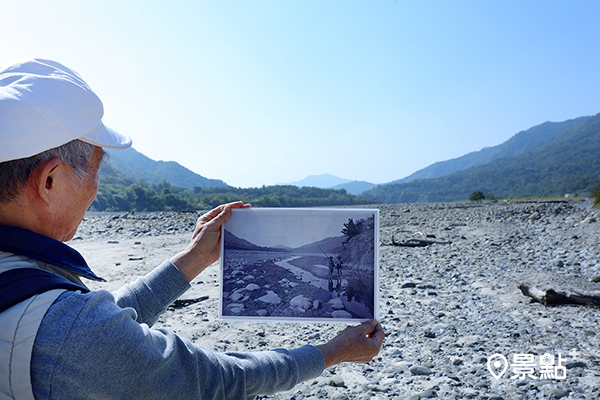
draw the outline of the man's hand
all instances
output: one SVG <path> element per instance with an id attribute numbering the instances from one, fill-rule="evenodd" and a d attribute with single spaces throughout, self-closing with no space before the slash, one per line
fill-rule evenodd
<path id="1" fill-rule="evenodd" d="M 246 208 L 251 206 L 245 205 L 241 202 L 235 202 L 219 206 L 198 218 L 191 242 L 184 250 L 170 259 L 170 260 L 182 273 L 190 283 L 201 271 L 219 259 L 220 252 L 221 227 L 231 216 L 231 210 L 234 208 Z"/>
<path id="2" fill-rule="evenodd" d="M 325 359 L 325 368 L 344 362 L 368 363 L 378 354 L 384 339 L 384 332 L 380 323 L 373 319 L 357 326 L 348 327 L 327 343 L 325 344 L 316 346 L 322 353 Z"/>

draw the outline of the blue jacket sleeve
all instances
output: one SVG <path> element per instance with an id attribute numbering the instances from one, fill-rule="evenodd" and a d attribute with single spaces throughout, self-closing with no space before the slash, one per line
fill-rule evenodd
<path id="1" fill-rule="evenodd" d="M 137 322 L 146 324 L 151 327 L 170 304 L 190 288 L 190 284 L 180 271 L 168 259 L 151 272 L 129 284 L 125 285 L 114 293 L 115 301 L 118 306 L 122 308 L 132 307 L 137 313 L 136 318 Z"/>
<path id="2" fill-rule="evenodd" d="M 189 341 L 166 329 L 153 329 L 138 320 L 153 321 L 177 294 L 164 290 L 164 273 L 159 270 L 155 276 L 146 277 L 126 288 L 117 302 L 111 293 L 102 291 L 88 293 L 66 292 L 51 306 L 40 325 L 33 349 L 31 374 L 34 394 L 37 399 L 64 398 L 224 399 L 244 399 L 250 396 L 290 389 L 299 382 L 318 376 L 324 368 L 324 359 L 319 350 L 312 346 L 305 346 L 291 351 L 280 349 L 270 351 L 246 353 L 217 353 Z M 145 301 L 148 294 L 154 305 L 146 306 Z M 163 264 L 167 271 L 175 267 Z M 122 308 L 126 304 L 132 304 L 134 308 Z M 137 286 L 142 289 L 131 289 Z"/>

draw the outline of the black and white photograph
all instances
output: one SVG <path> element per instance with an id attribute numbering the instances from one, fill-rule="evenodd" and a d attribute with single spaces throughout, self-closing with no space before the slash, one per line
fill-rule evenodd
<path id="1" fill-rule="evenodd" d="M 233 210 L 232 218 L 224 224 L 222 237 L 220 317 L 224 320 L 287 321 L 360 322 L 379 317 L 378 294 L 379 290 L 378 273 L 379 209 L 281 209 L 259 208 Z"/>

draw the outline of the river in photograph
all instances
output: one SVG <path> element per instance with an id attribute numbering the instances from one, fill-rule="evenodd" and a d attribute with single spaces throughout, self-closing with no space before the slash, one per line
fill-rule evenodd
<path id="1" fill-rule="evenodd" d="M 286 251 L 253 251 L 227 250 L 224 255 L 223 264 L 223 273 L 222 312 L 223 317 L 245 317 L 358 319 L 366 319 L 374 317 L 374 273 L 369 273 L 349 265 L 334 269 L 329 263 L 338 255 L 333 254 L 331 259 L 322 254 L 312 253 L 297 253 Z"/>

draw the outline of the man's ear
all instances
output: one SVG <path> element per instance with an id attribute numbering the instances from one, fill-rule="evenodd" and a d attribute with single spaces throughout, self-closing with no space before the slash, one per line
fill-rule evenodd
<path id="1" fill-rule="evenodd" d="M 32 175 L 33 187 L 38 197 L 45 203 L 49 204 L 51 195 L 56 186 L 61 170 L 61 165 L 63 161 L 59 159 L 53 159 L 40 166 L 38 166 Z"/>

